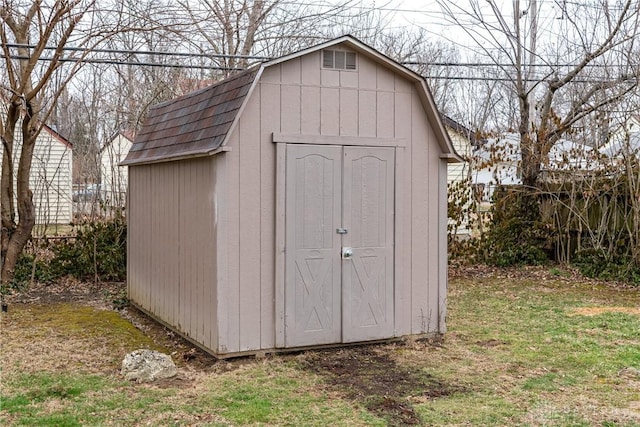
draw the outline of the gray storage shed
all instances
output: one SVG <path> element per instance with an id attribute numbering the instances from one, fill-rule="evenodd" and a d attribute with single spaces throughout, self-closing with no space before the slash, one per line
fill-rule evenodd
<path id="1" fill-rule="evenodd" d="M 349 35 L 264 63 L 207 88 L 153 107 L 123 164 L 129 165 L 128 226 L 128 291 L 132 303 L 219 358 L 256 352 L 388 339 L 407 335 L 445 332 L 447 278 L 447 162 L 460 161 L 446 133 L 424 79 Z"/>

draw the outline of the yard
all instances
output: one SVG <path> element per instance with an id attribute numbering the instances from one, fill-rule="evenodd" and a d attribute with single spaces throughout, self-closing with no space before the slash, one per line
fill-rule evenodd
<path id="1" fill-rule="evenodd" d="M 99 289 L 85 283 L 37 286 L 11 300 L 8 313 L 2 313 L 0 342 L 2 363 L 0 424 L 7 425 L 366 425 L 423 425 L 640 426 L 640 289 L 587 280 L 559 267 L 494 270 L 477 267 L 451 271 L 449 295 L 448 331 L 442 339 L 367 346 L 218 361 L 198 351 L 130 308 L 117 313 L 109 307 L 123 295 L 116 283 Z M 153 384 L 126 383 L 119 375 L 120 362 L 126 353 L 144 346 L 170 352 L 181 371 L 177 378 Z"/>

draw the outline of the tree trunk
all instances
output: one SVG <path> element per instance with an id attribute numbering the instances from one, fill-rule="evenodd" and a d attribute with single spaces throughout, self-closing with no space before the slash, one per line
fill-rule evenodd
<path id="1" fill-rule="evenodd" d="M 0 282 L 5 285 L 10 284 L 13 280 L 18 259 L 29 239 L 35 223 L 35 207 L 33 203 L 33 194 L 29 186 L 29 181 L 32 161 L 38 130 L 38 122 L 33 120 L 31 107 L 29 104 L 27 113 L 23 119 L 22 126 L 23 141 L 21 151 L 16 182 L 17 190 L 17 201 L 18 221 L 16 225 L 13 211 L 9 215 L 3 207 L 2 214 L 2 266 L 0 274 Z M 4 191 L 2 198 L 4 204 L 6 197 L 6 193 L 11 193 L 10 198 L 12 206 L 13 191 L 6 191 L 6 189 L 12 190 L 13 176 L 11 175 L 9 185 L 3 187 Z M 7 155 L 12 157 L 12 151 Z M 8 173 L 12 174 L 11 167 Z M 5 171 L 3 168 L 3 176 Z"/>

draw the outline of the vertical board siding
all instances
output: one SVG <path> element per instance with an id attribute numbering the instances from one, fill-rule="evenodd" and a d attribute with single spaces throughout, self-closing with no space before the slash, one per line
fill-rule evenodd
<path id="1" fill-rule="evenodd" d="M 378 92 L 376 102 L 377 109 L 376 110 L 376 136 L 382 138 L 394 138 L 394 123 L 395 119 L 394 112 L 395 105 L 394 104 L 395 99 L 393 92 Z"/>
<path id="2" fill-rule="evenodd" d="M 358 121 L 359 128 L 358 131 L 359 136 L 364 137 L 375 137 L 377 130 L 376 116 L 377 118 L 376 107 L 377 93 L 374 91 L 365 91 L 361 90 L 359 94 Z"/>
<path id="3" fill-rule="evenodd" d="M 245 154 L 243 148 L 239 143 L 239 136 L 237 130 L 232 133 L 229 144 L 233 151 L 227 157 L 227 171 L 225 200 L 227 215 L 227 222 L 223 225 L 226 229 L 227 275 L 226 302 L 227 306 L 226 329 L 220 331 L 226 344 L 225 352 L 240 352 L 240 256 L 240 208 L 239 204 L 240 178 L 240 158 Z M 248 172 L 246 173 L 255 173 L 255 171 Z"/>
<path id="4" fill-rule="evenodd" d="M 130 202 L 128 214 L 129 229 L 132 233 L 129 245 L 129 257 L 128 286 L 131 298 L 144 309 L 204 346 L 211 348 L 211 312 L 216 310 L 212 304 L 215 266 L 213 206 L 213 162 L 211 158 L 199 159 L 130 167 Z"/>
<path id="5" fill-rule="evenodd" d="M 281 85 L 281 98 L 282 120 L 280 126 L 281 132 L 292 134 L 296 134 L 300 133 L 301 123 L 301 97 L 300 86 L 286 85 Z M 246 120 L 246 110 L 242 120 Z"/>
<path id="6" fill-rule="evenodd" d="M 406 335 L 411 333 L 411 260 L 410 252 L 412 240 L 411 215 L 412 175 L 412 117 L 412 93 L 396 93 L 394 123 L 396 136 L 409 142 L 405 148 L 396 148 L 396 236 L 396 249 L 395 281 L 396 291 L 395 295 L 396 319 L 396 335 Z"/>
<path id="7" fill-rule="evenodd" d="M 428 218 L 428 237 L 429 244 L 427 254 L 427 262 L 428 268 L 427 275 L 428 291 L 426 303 L 428 308 L 429 315 L 427 328 L 424 332 L 437 332 L 440 315 L 439 312 L 439 293 L 438 295 L 440 272 L 440 219 L 440 166 L 441 162 L 440 158 L 440 149 L 432 129 L 429 127 L 425 126 L 425 131 L 427 138 L 426 143 L 428 159 L 427 164 L 427 170 L 428 176 L 426 192 L 429 198 L 427 220 Z"/>
<path id="8" fill-rule="evenodd" d="M 412 293 L 411 297 L 412 333 L 422 333 L 428 331 L 429 317 L 434 314 L 428 312 L 428 287 L 432 285 L 429 280 L 429 266 L 428 253 L 429 247 L 433 242 L 429 242 L 429 212 L 430 196 L 428 192 L 429 168 L 429 149 L 427 145 L 429 141 L 424 124 L 424 112 L 418 97 L 414 96 L 412 100 L 412 151 L 411 156 L 412 162 L 411 217 L 412 227 L 411 232 L 413 237 L 411 241 L 411 281 Z"/>
<path id="9" fill-rule="evenodd" d="M 305 135 L 321 135 L 320 114 L 320 108 L 321 104 L 320 99 L 320 88 L 317 86 L 313 86 L 309 87 L 305 86 L 301 88 L 301 133 Z"/>
<path id="10" fill-rule="evenodd" d="M 272 132 L 280 130 L 273 128 L 273 123 L 280 123 L 280 100 L 272 85 L 260 85 L 260 211 L 260 292 L 261 296 L 260 309 L 260 348 L 272 348 L 276 347 L 275 338 L 276 317 L 275 308 L 275 280 L 276 258 L 274 240 L 275 236 L 276 188 L 276 144 L 271 143 Z M 318 80 L 320 69 L 316 67 Z M 303 66 L 308 62 L 304 57 Z"/>
<path id="11" fill-rule="evenodd" d="M 261 179 L 260 168 L 261 164 L 260 115 L 260 90 L 254 92 L 253 96 L 249 99 L 239 123 L 239 142 L 241 146 L 239 191 L 240 235 L 239 261 L 240 271 L 239 284 L 240 288 L 239 303 L 239 336 L 240 340 L 239 347 L 240 351 L 255 350 L 260 349 L 261 335 L 261 272 L 260 265 L 261 251 L 260 232 L 261 220 L 260 201 Z M 299 133 L 299 105 L 295 117 Z M 295 61 L 298 66 L 295 74 L 299 77 L 299 61 Z M 295 99 L 299 102 L 300 96 L 298 89 Z"/>
<path id="12" fill-rule="evenodd" d="M 358 132 L 358 91 L 355 89 L 343 89 L 341 88 L 339 92 L 339 100 L 340 104 L 339 107 L 340 115 L 339 119 L 340 127 L 339 134 L 342 136 L 357 136 Z"/>
<path id="13" fill-rule="evenodd" d="M 303 86 L 319 86 L 321 77 L 321 64 L 320 60 L 321 56 L 320 52 L 315 52 L 301 58 L 301 82 Z"/>
<path id="14" fill-rule="evenodd" d="M 320 119 L 321 127 L 321 135 L 326 136 L 335 136 L 339 135 L 340 129 L 340 119 L 341 115 L 339 99 L 339 89 L 335 88 L 321 88 L 321 98 L 320 100 L 321 104 L 320 111 L 321 115 Z"/>
<path id="15" fill-rule="evenodd" d="M 367 59 L 360 55 L 358 62 L 358 85 L 359 89 L 364 90 L 375 90 L 378 88 L 377 81 L 377 68 L 376 64 Z"/>
<path id="16" fill-rule="evenodd" d="M 439 194 L 438 206 L 439 210 L 439 225 L 438 230 L 439 234 L 438 243 L 439 258 L 438 297 L 438 311 L 439 315 L 438 322 L 438 333 L 446 333 L 447 296 L 448 272 L 447 241 L 447 232 L 446 225 L 448 220 L 447 205 L 447 160 L 441 159 L 439 163 L 439 186 L 438 190 Z"/>
<path id="17" fill-rule="evenodd" d="M 395 75 L 393 72 L 378 64 L 376 64 L 376 74 L 377 90 L 391 92 L 395 90 Z"/>

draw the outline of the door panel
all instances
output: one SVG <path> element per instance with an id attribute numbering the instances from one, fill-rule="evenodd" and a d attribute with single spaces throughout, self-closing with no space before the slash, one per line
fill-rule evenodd
<path id="1" fill-rule="evenodd" d="M 393 298 L 394 216 L 395 152 L 392 148 L 322 146 L 290 144 L 286 148 L 285 255 L 285 346 L 290 347 L 391 338 L 394 331 Z M 352 247 L 353 256 L 343 259 L 341 255 L 342 247 Z M 346 234 L 337 233 L 338 228 L 346 228 Z"/>
<path id="2" fill-rule="evenodd" d="M 393 270 L 394 176 L 395 152 L 393 148 L 344 147 L 343 182 L 343 226 L 349 230 L 343 237 L 343 246 L 353 248 L 353 256 L 342 261 L 343 281 L 342 285 L 343 313 L 343 342 L 352 342 L 393 337 L 394 314 L 393 309 Z"/>
<path id="3" fill-rule="evenodd" d="M 341 323 L 340 237 L 335 230 L 341 219 L 341 204 L 342 148 L 333 146 L 316 146 L 292 145 L 287 147 L 286 207 L 285 306 L 285 346 L 290 347 L 341 342 Z"/>

